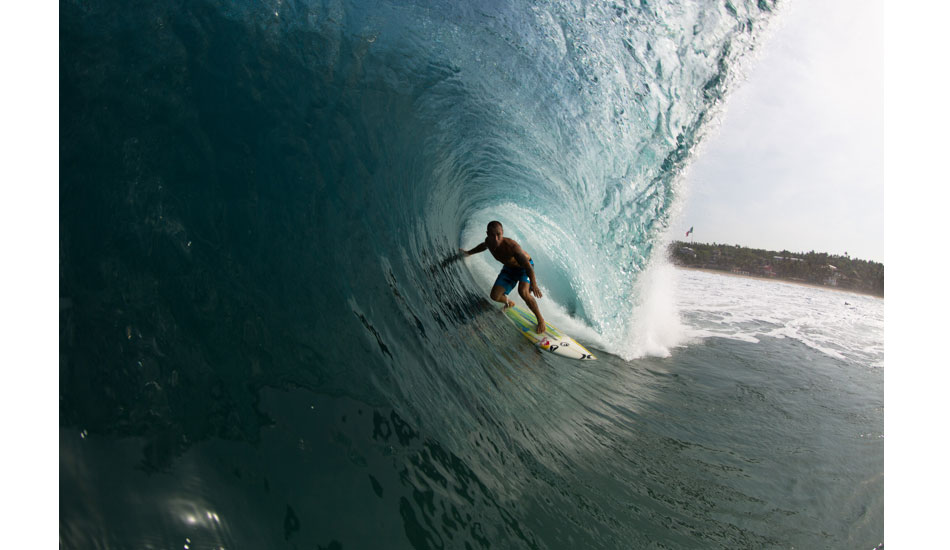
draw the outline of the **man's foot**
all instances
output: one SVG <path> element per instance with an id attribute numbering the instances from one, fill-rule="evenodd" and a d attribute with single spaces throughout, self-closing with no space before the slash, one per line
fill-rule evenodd
<path id="1" fill-rule="evenodd" d="M 515 306 L 515 304 L 512 300 L 508 299 L 507 298 L 507 302 L 503 308 L 503 311 L 505 311 L 510 308 Z"/>
<path id="2" fill-rule="evenodd" d="M 545 332 L 546 331 L 545 322 L 542 317 L 541 318 L 536 328 L 536 332 L 537 334 L 541 334 Z"/>

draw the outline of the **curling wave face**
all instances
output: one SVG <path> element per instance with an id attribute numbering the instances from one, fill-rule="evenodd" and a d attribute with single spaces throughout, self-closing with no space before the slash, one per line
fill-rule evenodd
<path id="1" fill-rule="evenodd" d="M 672 341 L 646 334 L 676 320 L 643 286 L 674 208 L 677 177 L 733 79 L 737 61 L 752 48 L 775 7 L 772 2 L 433 2 L 294 1 L 170 3 L 65 0 L 60 6 L 61 105 L 60 270 L 61 425 L 102 433 L 159 438 L 146 454 L 146 470 L 165 468 L 189 443 L 214 437 L 255 442 L 268 419 L 256 409 L 259 389 L 294 386 L 390 406 L 462 457 L 487 453 L 469 437 L 478 426 L 499 441 L 510 437 L 502 419 L 522 416 L 531 399 L 484 393 L 513 368 L 537 359 L 487 303 L 486 264 L 446 261 L 460 246 L 471 247 L 483 238 L 485 223 L 496 218 L 536 259 L 551 320 L 579 339 L 623 358 L 667 350 Z M 589 441 L 566 419 L 524 445 L 555 470 L 562 467 L 544 448 Z M 575 395 L 597 399 L 607 381 L 575 372 Z M 486 455 L 469 463 L 478 474 L 500 468 L 496 457 Z M 572 412 L 549 410 L 524 421 L 552 422 Z M 644 311 L 662 311 L 663 324 L 645 322 Z"/>
<path id="2" fill-rule="evenodd" d="M 270 2 L 117 5 L 69 1 L 62 6 L 61 285 L 64 354 L 77 369 L 117 363 L 135 368 L 102 375 L 115 384 L 174 386 L 186 375 L 202 387 L 219 382 L 229 388 L 248 377 L 264 385 L 280 379 L 365 393 L 367 368 L 377 388 L 392 396 L 404 391 L 390 377 L 426 378 L 426 362 L 461 364 L 457 347 L 486 303 L 485 267 L 444 262 L 456 249 L 481 240 L 487 220 L 498 219 L 538 261 L 547 307 L 565 329 L 624 359 L 650 352 L 662 354 L 673 341 L 646 333 L 677 324 L 644 321 L 648 309 L 669 320 L 672 298 L 657 306 L 643 276 L 674 207 L 677 175 L 726 90 L 737 58 L 750 49 L 773 8 L 768 2 L 690 3 L 444 3 Z M 152 409 L 173 414 L 166 396 L 158 392 Z M 67 415 L 84 416 L 82 404 L 66 396 Z M 108 398 L 101 409 L 124 408 L 119 398 Z"/>

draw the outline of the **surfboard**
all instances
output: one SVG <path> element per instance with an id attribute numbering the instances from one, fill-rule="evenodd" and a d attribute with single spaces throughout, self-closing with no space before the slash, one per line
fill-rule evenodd
<path id="1" fill-rule="evenodd" d="M 518 306 L 514 306 L 503 311 L 507 318 L 520 330 L 521 334 L 541 349 L 563 357 L 580 360 L 596 360 L 596 357 L 580 344 L 547 322 L 545 323 L 546 331 L 540 335 L 536 333 L 537 319 L 534 314 Z"/>

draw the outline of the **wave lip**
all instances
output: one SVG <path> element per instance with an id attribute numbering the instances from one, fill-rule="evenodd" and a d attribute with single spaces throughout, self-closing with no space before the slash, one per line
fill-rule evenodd
<path id="1" fill-rule="evenodd" d="M 773 5 L 754 3 L 699 6 L 672 4 L 633 8 L 560 3 L 528 10 L 490 24 L 492 52 L 499 52 L 498 35 L 511 50 L 494 58 L 490 70 L 453 58 L 462 89 L 479 91 L 471 97 L 492 116 L 478 118 L 492 123 L 488 134 L 483 126 L 466 127 L 467 136 L 489 146 L 476 178 L 449 184 L 464 189 L 458 196 L 467 204 L 460 222 L 462 247 L 480 239 L 488 220 L 497 219 L 549 268 L 543 277 L 556 304 L 595 332 L 604 347 L 629 359 L 646 353 L 664 355 L 677 340 L 676 320 L 650 296 L 640 294 L 648 288 L 637 281 L 648 268 L 675 211 L 679 175 L 732 83 L 740 57 L 755 45 L 753 29 L 765 23 Z M 476 30 L 473 43 L 489 44 Z M 476 50 L 480 62 L 486 50 Z M 650 313 L 642 309 L 648 300 Z"/>

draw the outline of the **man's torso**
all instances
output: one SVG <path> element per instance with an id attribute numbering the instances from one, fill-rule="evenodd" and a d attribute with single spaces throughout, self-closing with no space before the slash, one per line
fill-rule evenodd
<path id="1" fill-rule="evenodd" d="M 494 258 L 505 265 L 512 267 L 521 267 L 514 253 L 519 249 L 519 245 L 513 240 L 509 238 L 503 238 L 503 239 L 499 246 L 493 250 L 489 249 Z"/>

